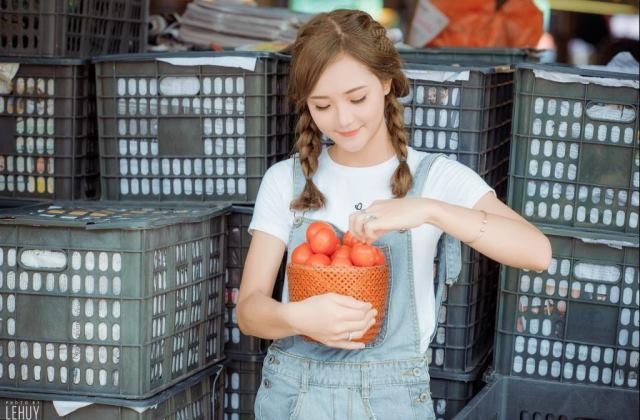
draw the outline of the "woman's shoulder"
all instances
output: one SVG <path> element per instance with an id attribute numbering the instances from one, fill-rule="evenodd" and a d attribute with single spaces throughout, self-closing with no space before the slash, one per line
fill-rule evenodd
<path id="1" fill-rule="evenodd" d="M 435 152 L 429 152 L 417 150 L 411 147 L 408 147 L 408 156 L 407 160 L 412 170 L 416 170 L 424 158 L 431 155 L 438 155 L 443 157 L 436 159 L 433 163 L 432 170 L 437 171 L 442 171 L 448 169 L 455 169 L 461 167 L 467 168 L 456 160 L 445 153 Z"/>
<path id="2" fill-rule="evenodd" d="M 438 153 L 429 152 L 417 150 L 409 146 L 408 149 L 407 161 L 410 167 L 413 171 L 417 170 L 421 162 L 427 157 L 431 155 L 438 154 Z M 450 160 L 448 159 L 437 159 L 436 162 L 442 160 Z"/>
<path id="3" fill-rule="evenodd" d="M 265 178 L 272 178 L 283 179 L 281 178 L 291 179 L 292 174 L 294 157 L 289 157 L 289 158 L 279 161 L 271 165 L 267 170 L 265 174 Z"/>

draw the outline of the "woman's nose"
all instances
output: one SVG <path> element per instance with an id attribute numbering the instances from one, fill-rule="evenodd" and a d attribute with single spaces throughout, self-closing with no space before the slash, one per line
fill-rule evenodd
<path id="1" fill-rule="evenodd" d="M 338 128 L 341 129 L 348 129 L 352 128 L 352 124 L 354 120 L 354 116 L 349 106 L 344 105 L 336 107 L 337 118 Z"/>

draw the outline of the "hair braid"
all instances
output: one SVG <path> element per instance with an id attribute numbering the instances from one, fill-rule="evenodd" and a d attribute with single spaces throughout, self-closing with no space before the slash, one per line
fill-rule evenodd
<path id="1" fill-rule="evenodd" d="M 407 195 L 412 185 L 413 180 L 407 160 L 409 138 L 404 125 L 404 107 L 394 95 L 387 95 L 385 107 L 385 115 L 389 132 L 391 136 L 391 141 L 400 162 L 392 177 L 392 192 L 396 198 L 401 198 Z"/>
<path id="2" fill-rule="evenodd" d="M 319 132 L 313 121 L 308 108 L 304 107 L 300 112 L 296 130 L 299 134 L 296 144 L 302 170 L 306 180 L 305 186 L 301 194 L 291 202 L 290 208 L 296 210 L 318 209 L 324 206 L 326 200 L 324 196 L 314 184 L 312 179 L 318 167 L 318 158 L 322 149 L 321 140 Z"/>

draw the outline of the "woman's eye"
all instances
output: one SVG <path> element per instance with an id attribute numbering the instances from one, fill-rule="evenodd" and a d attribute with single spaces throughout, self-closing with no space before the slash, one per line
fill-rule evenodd
<path id="1" fill-rule="evenodd" d="M 351 102 L 356 104 L 364 102 L 366 98 L 366 95 L 358 99 L 352 100 Z"/>
<path id="2" fill-rule="evenodd" d="M 315 108 L 320 111 L 327 110 L 329 107 L 329 105 L 323 106 L 316 105 Z"/>

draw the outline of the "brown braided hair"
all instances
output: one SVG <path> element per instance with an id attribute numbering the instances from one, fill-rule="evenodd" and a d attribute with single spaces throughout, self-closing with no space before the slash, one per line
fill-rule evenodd
<path id="1" fill-rule="evenodd" d="M 367 13 L 357 10 L 340 9 L 327 13 L 318 14 L 300 28 L 296 40 L 289 50 L 292 54 L 289 89 L 289 96 L 294 103 L 299 116 L 296 128 L 297 139 L 295 145 L 306 181 L 303 192 L 291 202 L 290 208 L 296 210 L 318 209 L 325 205 L 326 199 L 314 184 L 312 178 L 318 168 L 318 158 L 322 150 L 321 133 L 313 121 L 307 105 L 307 99 L 325 68 L 336 59 L 339 54 L 347 54 L 364 64 L 381 81 L 392 80 L 389 94 L 385 96 L 384 116 L 392 144 L 400 162 L 391 179 L 392 192 L 396 198 L 405 197 L 412 185 L 412 177 L 407 161 L 407 149 L 409 138 L 404 126 L 403 116 L 404 108 L 396 98 L 406 96 L 409 92 L 409 83 L 401 69 L 401 59 L 393 44 L 386 36 L 386 30 Z"/>

